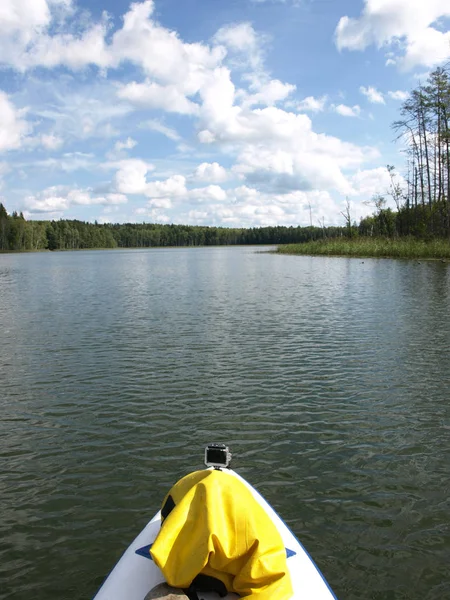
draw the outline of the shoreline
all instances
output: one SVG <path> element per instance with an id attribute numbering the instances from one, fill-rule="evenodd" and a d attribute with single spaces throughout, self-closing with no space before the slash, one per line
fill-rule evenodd
<path id="1" fill-rule="evenodd" d="M 32 249 L 20 250 L 0 250 L 0 255 L 13 254 L 47 253 L 81 252 L 92 251 L 112 251 L 145 250 L 190 249 L 221 248 L 243 248 L 247 247 L 252 248 L 258 248 L 270 246 L 274 247 L 275 249 L 269 252 L 277 252 L 276 248 L 278 247 L 278 243 L 253 243 L 251 244 L 219 244 L 197 245 L 188 245 L 155 246 L 134 246 L 124 247 L 126 246 L 106 247 L 78 248 L 60 248 L 52 250 L 45 248 L 33 250 Z M 268 252 L 261 250 L 261 254 Z"/>
<path id="2" fill-rule="evenodd" d="M 439 239 L 427 241 L 408 238 L 393 239 L 385 238 L 357 238 L 353 239 L 343 238 L 331 238 L 298 244 L 280 245 L 277 250 L 278 254 L 297 255 L 325 256 L 362 258 L 392 258 L 434 260 L 446 263 L 450 263 L 450 241 Z"/>

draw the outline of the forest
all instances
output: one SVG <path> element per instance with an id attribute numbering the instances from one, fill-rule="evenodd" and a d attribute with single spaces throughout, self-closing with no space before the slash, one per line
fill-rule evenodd
<path id="1" fill-rule="evenodd" d="M 9 216 L 5 207 L 0 203 L 0 251 L 70 250 L 96 248 L 119 248 L 230 245 L 261 244 L 279 244 L 300 243 L 327 237 L 334 237 L 344 235 L 346 230 L 342 227 L 286 227 L 280 226 L 256 228 L 234 228 L 178 225 L 144 224 L 129 223 L 125 224 L 101 224 L 84 222 L 76 220 L 43 221 L 25 220 L 24 215 L 14 212 Z"/>
<path id="2" fill-rule="evenodd" d="M 89 223 L 76 220 L 42 221 L 26 220 L 22 213 L 13 212 L 10 216 L 4 205 L 0 203 L 0 251 L 71 250 L 75 249 L 229 245 L 250 244 L 298 244 L 322 239 L 363 237 L 368 238 L 415 238 L 421 240 L 450 240 L 450 80 L 449 69 L 439 68 L 431 73 L 425 85 L 421 85 L 412 91 L 401 107 L 399 119 L 392 124 L 406 156 L 405 176 L 401 178 L 393 166 L 387 165 L 390 187 L 365 202 L 373 208 L 373 215 L 363 218 L 358 225 L 352 218 L 350 201 L 342 213 L 345 224 L 341 227 L 310 226 L 306 227 L 280 226 L 253 228 L 148 224 L 144 223 L 108 224 Z M 389 201 L 395 209 L 387 206 Z"/>

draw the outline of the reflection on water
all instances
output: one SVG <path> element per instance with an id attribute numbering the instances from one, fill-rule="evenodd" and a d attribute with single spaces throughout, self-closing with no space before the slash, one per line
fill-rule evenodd
<path id="1" fill-rule="evenodd" d="M 284 256 L 256 253 L 252 247 L 131 251 L 98 251 L 0 256 L 0 599 L 89 599 L 123 550 L 155 512 L 169 486 L 186 471 L 201 466 L 203 445 L 212 440 L 225 440 L 232 446 L 235 467 L 262 491 L 310 551 L 341 600 L 382 599 L 435 600 L 450 597 L 448 558 L 450 552 L 448 463 L 449 459 L 450 270 L 447 264 L 404 261 Z"/>

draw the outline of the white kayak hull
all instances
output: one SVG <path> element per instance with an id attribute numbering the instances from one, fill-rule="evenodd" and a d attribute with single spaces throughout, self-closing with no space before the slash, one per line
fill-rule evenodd
<path id="1" fill-rule="evenodd" d="M 164 578 L 160 570 L 150 558 L 149 547 L 154 541 L 159 531 L 161 524 L 161 515 L 159 511 L 127 549 L 107 578 L 93 600 L 143 600 L 150 590 L 160 583 L 164 582 Z M 292 600 L 336 600 L 336 597 L 312 559 L 304 548 L 277 514 L 259 493 L 246 481 L 235 472 L 227 469 L 223 472 L 242 481 L 250 490 L 258 502 L 265 510 L 277 528 L 284 542 L 288 555 L 287 563 L 290 572 L 294 593 Z M 200 593 L 205 600 L 217 600 L 220 596 L 213 594 Z M 224 600 L 237 599 L 237 595 L 229 593 Z"/>

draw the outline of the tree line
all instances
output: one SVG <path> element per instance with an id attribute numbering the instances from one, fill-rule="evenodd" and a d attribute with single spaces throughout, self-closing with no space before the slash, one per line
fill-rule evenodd
<path id="1" fill-rule="evenodd" d="M 4 206 L 0 202 L 0 251 L 70 250 L 96 248 L 119 248 L 228 245 L 273 244 L 299 243 L 326 237 L 336 237 L 344 234 L 344 227 L 290 227 L 282 226 L 251 228 L 235 228 L 181 225 L 143 224 L 130 223 L 122 224 L 102 224 L 85 222 L 77 220 L 42 221 L 26 220 L 22 213 L 13 212 L 10 216 Z"/>

